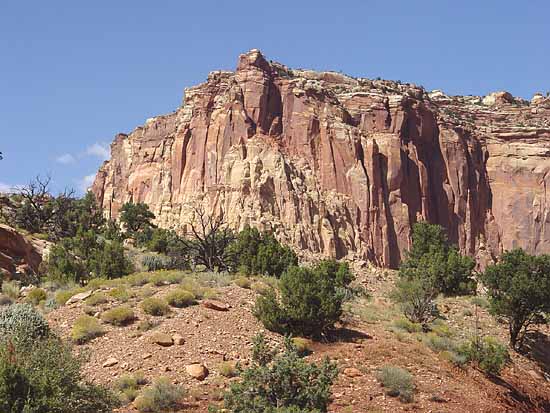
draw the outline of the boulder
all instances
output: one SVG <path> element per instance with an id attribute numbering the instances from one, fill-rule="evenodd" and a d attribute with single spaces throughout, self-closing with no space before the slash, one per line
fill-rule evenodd
<path id="1" fill-rule="evenodd" d="M 195 363 L 196 364 L 191 364 L 186 366 L 186 372 L 192 377 L 196 379 L 201 381 L 203 380 L 208 376 L 209 372 L 208 370 L 203 364 Z"/>
<path id="2" fill-rule="evenodd" d="M 118 361 L 116 358 L 112 357 L 110 357 L 103 363 L 102 367 L 105 368 L 111 367 L 116 365 L 117 363 L 118 365 Z"/>
<path id="3" fill-rule="evenodd" d="M 201 304 L 202 304 L 203 307 L 214 310 L 219 311 L 228 311 L 230 306 L 226 304 L 219 301 L 213 300 L 203 300 Z"/>
<path id="4" fill-rule="evenodd" d="M 173 338 L 169 334 L 158 332 L 156 332 L 151 335 L 150 339 L 151 343 L 157 344 L 164 347 L 168 347 L 173 345 L 174 343 Z"/>

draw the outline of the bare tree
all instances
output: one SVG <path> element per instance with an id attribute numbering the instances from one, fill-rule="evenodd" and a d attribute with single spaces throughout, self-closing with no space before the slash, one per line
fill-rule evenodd
<path id="1" fill-rule="evenodd" d="M 188 255 L 196 264 L 202 264 L 209 270 L 228 270 L 232 267 L 234 260 L 229 247 L 235 239 L 233 232 L 225 224 L 223 211 L 215 217 L 205 212 L 204 208 L 195 206 L 193 209 L 194 218 L 189 224 L 191 232 L 191 237 L 187 239 L 183 238 L 181 240 Z"/>

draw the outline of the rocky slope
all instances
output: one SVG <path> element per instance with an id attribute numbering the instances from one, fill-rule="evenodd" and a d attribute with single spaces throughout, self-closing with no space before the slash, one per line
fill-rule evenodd
<path id="1" fill-rule="evenodd" d="M 210 72 L 207 82 L 186 90 L 184 102 L 174 113 L 153 118 L 129 134 L 118 134 L 111 147 L 111 159 L 100 168 L 92 188 L 108 215 L 115 218 L 124 201 L 147 202 L 156 215 L 158 224 L 185 233 L 193 206 L 201 205 L 217 214 L 222 212 L 233 227 L 241 228 L 248 224 L 274 231 L 279 238 L 299 248 L 338 257 L 351 256 L 371 260 L 378 265 L 396 267 L 409 244 L 411 225 L 421 218 L 447 227 L 450 238 L 482 264 L 507 248 L 522 247 L 533 253 L 550 252 L 546 187 L 550 165 L 550 99 L 537 94 L 530 103 L 502 91 L 485 97 L 447 96 L 439 90 L 429 93 L 419 86 L 389 81 L 354 78 L 337 73 L 294 70 L 267 60 L 256 49 L 240 56 L 236 72 Z"/>
<path id="2" fill-rule="evenodd" d="M 3 279 L 18 279 L 22 277 L 36 273 L 42 260 L 42 252 L 45 247 L 45 242 L 26 237 L 15 229 L 6 225 L 0 224 L 0 281 Z"/>

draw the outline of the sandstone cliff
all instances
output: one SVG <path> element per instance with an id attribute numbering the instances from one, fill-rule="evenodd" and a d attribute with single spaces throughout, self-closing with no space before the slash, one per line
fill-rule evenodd
<path id="1" fill-rule="evenodd" d="M 279 238 L 302 249 L 338 257 L 353 256 L 370 260 L 379 265 L 396 267 L 409 245 L 411 224 L 421 219 L 443 225 L 461 250 L 487 263 L 504 249 L 522 247 L 533 253 L 550 252 L 550 232 L 546 190 L 550 165 L 550 99 L 537 94 L 530 103 L 502 91 L 485 97 L 448 96 L 439 91 L 429 93 L 419 86 L 389 81 L 354 78 L 337 73 L 294 70 L 266 60 L 259 51 L 253 50 L 240 56 L 236 72 L 212 72 L 205 83 L 185 90 L 184 103 L 173 113 L 152 118 L 129 134 L 118 134 L 111 147 L 111 159 L 101 167 L 91 188 L 108 215 L 115 218 L 124 201 L 147 202 L 157 217 L 157 224 L 185 232 L 191 205 L 201 203 L 215 213 L 223 212 L 232 227 L 241 228 L 248 224 L 274 231 Z"/>

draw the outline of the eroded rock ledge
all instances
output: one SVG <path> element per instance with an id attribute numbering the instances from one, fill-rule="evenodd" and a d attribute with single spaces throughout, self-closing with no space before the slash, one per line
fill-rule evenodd
<path id="1" fill-rule="evenodd" d="M 538 94 L 529 102 L 499 91 L 486 97 L 468 96 L 448 96 L 439 90 L 429 93 L 419 86 L 389 81 L 354 78 L 337 73 L 294 70 L 266 60 L 257 49 L 241 55 L 235 72 L 212 72 L 205 83 L 186 90 L 184 102 L 174 113 L 153 118 L 129 134 L 118 134 L 111 146 L 111 159 L 100 168 L 92 188 L 108 215 L 115 217 L 125 201 L 146 202 L 156 214 L 158 225 L 185 232 L 191 205 L 201 203 L 216 214 L 223 210 L 230 225 L 241 229 L 247 224 L 274 231 L 281 240 L 294 244 L 298 248 L 337 257 L 352 256 L 373 261 L 377 265 L 396 267 L 410 243 L 411 224 L 422 218 L 447 227 L 450 238 L 482 264 L 498 255 L 502 250 L 521 246 L 533 253 L 550 252 L 546 187 L 550 165 L 550 99 Z"/>

